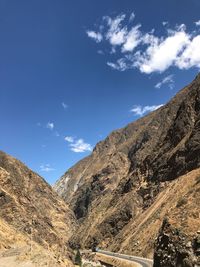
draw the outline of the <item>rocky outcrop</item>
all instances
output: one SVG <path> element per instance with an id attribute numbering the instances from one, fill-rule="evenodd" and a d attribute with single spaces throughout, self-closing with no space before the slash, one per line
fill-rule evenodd
<path id="1" fill-rule="evenodd" d="M 186 235 L 181 232 L 179 228 L 173 227 L 169 222 L 167 218 L 164 221 L 159 233 L 159 235 L 155 244 L 154 261 L 154 267 L 191 267 L 200 266 L 200 231 L 197 232 L 195 236 L 191 239 Z"/>
<path id="2" fill-rule="evenodd" d="M 0 152 L 0 224 L 5 224 L 4 229 L 8 229 L 8 235 L 11 228 L 19 235 L 24 236 L 23 240 L 31 240 L 45 249 L 53 250 L 57 255 L 62 252 L 63 257 L 70 257 L 68 240 L 76 226 L 74 214 L 68 207 L 44 180 L 40 176 L 29 169 L 21 162 L 1 151 Z M 0 248 L 6 248 L 15 245 L 20 239 L 18 240 L 16 235 L 11 238 L 5 237 L 2 232 L 0 236 Z"/>
<path id="3" fill-rule="evenodd" d="M 72 243 L 79 246 L 88 247 L 94 242 L 105 248 L 140 254 L 146 257 L 153 249 L 154 238 L 164 216 L 169 210 L 166 200 L 169 195 L 173 200 L 172 205 L 178 200 L 175 192 L 173 196 L 171 188 L 176 188 L 176 181 L 181 176 L 185 176 L 180 179 L 187 183 L 185 175 L 191 171 L 200 167 L 200 75 L 198 75 L 192 83 L 181 90 L 168 104 L 119 130 L 112 132 L 105 140 L 98 143 L 91 155 L 79 162 L 65 173 L 57 183 L 54 188 L 72 209 L 80 223 L 80 227 L 73 237 Z M 180 182 L 179 186 L 187 192 L 187 188 Z M 187 184 L 194 187 L 193 178 Z M 145 236 L 149 237 L 148 242 L 144 241 Z M 143 246 L 135 245 L 139 241 Z M 161 217 L 158 222 L 159 213 Z M 149 222 L 151 229 L 147 226 Z"/>

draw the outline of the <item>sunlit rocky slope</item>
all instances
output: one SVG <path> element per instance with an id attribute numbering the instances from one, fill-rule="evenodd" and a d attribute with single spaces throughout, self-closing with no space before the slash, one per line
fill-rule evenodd
<path id="1" fill-rule="evenodd" d="M 184 88 L 168 103 L 159 109 L 119 130 L 114 131 L 103 141 L 97 144 L 92 154 L 79 162 L 65 173 L 55 185 L 55 189 L 58 193 L 73 210 L 80 225 L 79 229 L 71 239 L 71 246 L 89 247 L 96 245 L 111 250 L 146 256 L 152 256 L 154 242 L 163 219 L 167 215 L 185 231 L 192 235 L 200 226 L 200 219 L 198 202 L 199 198 L 198 183 L 200 160 L 200 75 L 198 75 L 192 83 Z"/>
<path id="2" fill-rule="evenodd" d="M 40 176 L 29 169 L 21 162 L 3 152 L 0 152 L 0 252 L 15 248 L 23 248 L 27 247 L 30 255 L 30 249 L 32 250 L 31 254 L 35 254 L 34 250 L 40 251 L 41 258 L 39 261 L 42 267 L 42 254 L 49 253 L 62 264 L 64 264 L 65 259 L 70 267 L 70 263 L 69 259 L 71 254 L 68 245 L 68 240 L 76 226 L 74 216 L 68 207 L 58 196 L 52 189 Z M 56 260 L 55 261 L 53 266 L 57 266 Z"/>

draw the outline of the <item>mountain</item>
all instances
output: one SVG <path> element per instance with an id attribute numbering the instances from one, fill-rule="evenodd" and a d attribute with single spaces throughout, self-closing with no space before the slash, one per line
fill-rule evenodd
<path id="1" fill-rule="evenodd" d="M 165 219 L 161 228 L 159 232 L 159 235 L 156 241 L 154 256 L 154 267 L 160 267 L 164 266 L 177 267 L 177 266 L 190 267 L 200 266 L 200 232 L 199 230 L 193 238 L 189 237 L 184 233 L 182 233 L 180 229 L 176 227 L 176 228 L 172 226 L 168 219 Z M 198 190 L 200 189 L 199 185 Z"/>
<path id="2" fill-rule="evenodd" d="M 0 151 L 0 235 L 0 249 L 4 251 L 16 248 L 20 249 L 27 247 L 27 249 L 31 248 L 33 254 L 35 249 L 40 252 L 39 254 L 43 255 L 47 252 L 52 254 L 52 258 L 61 259 L 59 266 L 71 266 L 69 259 L 71 253 L 67 243 L 76 225 L 74 215 L 73 213 L 64 202 L 40 176 L 29 169 L 20 161 Z M 40 266 L 43 266 L 41 260 L 39 260 Z M 58 260 L 53 266 L 57 266 Z"/>
<path id="3" fill-rule="evenodd" d="M 71 246 L 89 247 L 96 245 L 110 250 L 145 256 L 152 256 L 154 243 L 159 228 L 164 217 L 171 214 L 174 220 L 182 226 L 183 230 L 188 229 L 192 233 L 200 228 L 198 203 L 182 202 L 182 198 L 190 198 L 192 191 L 196 189 L 196 180 L 199 174 L 200 158 L 200 73 L 192 83 L 184 88 L 168 103 L 157 110 L 119 130 L 112 132 L 105 140 L 98 143 L 92 153 L 67 171 L 57 182 L 54 187 L 57 192 L 73 210 L 80 226 L 71 239 Z M 194 207 L 194 212 L 189 209 Z"/>

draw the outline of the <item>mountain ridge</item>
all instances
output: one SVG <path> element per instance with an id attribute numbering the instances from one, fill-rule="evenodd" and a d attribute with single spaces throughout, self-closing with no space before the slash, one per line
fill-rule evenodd
<path id="1" fill-rule="evenodd" d="M 124 132 L 129 131 L 129 127 L 130 129 L 134 123 L 138 128 L 144 124 L 145 124 L 146 120 L 154 114 L 161 110 L 169 105 L 169 104 L 174 102 L 176 98 L 181 98 L 184 93 L 184 91 L 188 90 L 188 86 L 186 86 L 180 91 L 176 94 L 176 96 L 171 99 L 165 106 L 161 107 L 157 110 L 152 112 L 141 118 L 135 121 L 130 123 L 126 126 L 113 131 L 108 135 L 108 137 L 101 141 L 96 144 L 93 150 L 92 154 L 84 158 L 77 163 L 68 170 L 61 178 L 57 180 L 54 186 L 55 190 L 64 198 L 65 198 L 65 191 L 63 195 L 62 192 L 62 186 L 59 184 L 62 184 L 62 177 L 65 178 L 65 174 L 66 174 L 72 170 L 75 168 L 73 167 L 79 168 L 79 165 L 86 162 L 87 163 L 93 154 L 94 153 L 100 153 L 102 149 L 102 147 L 109 147 L 110 139 L 116 139 L 117 136 L 121 136 L 121 132 Z M 198 74 L 195 79 L 194 81 L 195 83 L 195 80 L 200 80 L 200 74 Z M 122 133 L 122 137 L 125 140 L 126 133 Z M 122 140 L 123 139 L 118 140 L 121 142 Z"/>
<path id="2" fill-rule="evenodd" d="M 126 126 L 111 133 L 105 140 L 98 143 L 93 150 L 92 154 L 80 161 L 66 172 L 56 184 L 54 188 L 58 193 L 71 207 L 80 223 L 79 231 L 74 235 L 71 241 L 71 246 L 77 246 L 90 247 L 96 243 L 101 246 L 107 248 L 114 248 L 117 252 L 120 246 L 114 245 L 119 241 L 118 237 L 120 236 L 121 243 L 125 237 L 123 234 L 125 227 L 135 220 L 141 218 L 145 211 L 151 208 L 159 195 L 175 180 L 182 175 L 200 167 L 200 146 L 198 141 L 200 136 L 200 74 L 198 74 L 193 82 L 184 88 L 164 106 L 142 118 Z M 123 251 L 130 252 L 134 242 L 129 244 Z M 152 250 L 154 236 L 152 234 L 150 246 Z M 145 249 L 141 249 L 140 253 L 145 256 Z"/>

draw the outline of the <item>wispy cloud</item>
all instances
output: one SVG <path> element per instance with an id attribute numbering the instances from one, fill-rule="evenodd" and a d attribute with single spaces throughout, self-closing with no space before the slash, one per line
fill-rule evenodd
<path id="1" fill-rule="evenodd" d="M 100 43 L 102 41 L 103 37 L 101 33 L 100 32 L 90 31 L 86 31 L 86 32 L 88 36 L 89 37 L 95 41 L 95 42 Z"/>
<path id="2" fill-rule="evenodd" d="M 101 55 L 104 55 L 104 52 L 102 50 L 98 50 L 97 53 Z"/>
<path id="3" fill-rule="evenodd" d="M 163 20 L 162 25 L 165 26 L 169 24 L 168 21 L 164 21 Z"/>
<path id="4" fill-rule="evenodd" d="M 163 22 L 165 33 L 162 35 L 156 35 L 154 28 L 149 32 L 142 31 L 142 24 L 133 24 L 135 21 L 133 12 L 132 19 L 125 14 L 121 14 L 115 17 L 106 16 L 102 18 L 102 22 L 99 26 L 97 32 L 89 31 L 92 33 L 89 37 L 93 38 L 96 42 L 105 41 L 110 45 L 110 54 L 116 54 L 113 60 L 107 61 L 107 65 L 115 70 L 124 71 L 127 69 L 137 68 L 140 72 L 148 74 L 155 72 L 163 72 L 172 66 L 174 66 L 180 69 L 188 69 L 194 67 L 200 68 L 200 37 L 199 32 L 195 29 L 189 33 L 187 30 L 186 25 L 183 24 L 174 26 L 174 28 L 169 28 L 169 24 L 167 22 Z M 200 21 L 195 22 L 196 26 L 200 26 Z M 100 38 L 96 36 L 99 32 Z"/>
<path id="5" fill-rule="evenodd" d="M 40 170 L 44 172 L 48 172 L 56 170 L 49 165 L 51 164 L 43 164 L 40 166 Z"/>
<path id="6" fill-rule="evenodd" d="M 129 22 L 132 22 L 135 18 L 135 14 L 136 13 L 132 12 L 129 18 Z"/>
<path id="7" fill-rule="evenodd" d="M 104 17 L 103 20 L 106 21 L 108 29 L 105 34 L 106 40 L 108 40 L 111 45 L 114 46 L 120 45 L 124 43 L 125 41 L 125 37 L 127 33 L 127 28 L 121 26 L 121 23 L 125 18 L 126 17 L 125 14 L 122 14 L 112 19 L 111 17 L 107 16 Z"/>
<path id="8" fill-rule="evenodd" d="M 196 27 L 197 26 L 200 26 L 200 20 L 199 20 L 195 22 Z"/>
<path id="9" fill-rule="evenodd" d="M 125 71 L 127 69 L 128 65 L 128 64 L 124 58 L 119 58 L 121 59 L 118 59 L 116 63 L 108 62 L 107 61 L 107 65 L 116 70 Z"/>
<path id="10" fill-rule="evenodd" d="M 188 69 L 195 66 L 196 67 L 200 68 L 200 35 L 194 37 L 189 43 L 184 50 L 180 58 L 179 56 L 176 61 L 176 66 L 177 66 L 181 69 Z"/>
<path id="11" fill-rule="evenodd" d="M 126 40 L 123 45 L 122 48 L 122 52 L 131 52 L 138 46 L 141 41 L 141 33 L 139 29 L 141 26 L 142 25 L 137 25 L 131 29 L 127 34 L 126 36 Z"/>
<path id="12" fill-rule="evenodd" d="M 86 142 L 82 139 L 79 139 L 77 140 L 73 143 L 70 144 L 71 150 L 74 152 L 79 153 L 88 151 L 92 151 L 92 146 L 88 143 L 84 143 Z"/>
<path id="13" fill-rule="evenodd" d="M 92 151 L 92 147 L 91 144 L 87 143 L 82 139 L 75 139 L 75 138 L 71 136 L 67 136 L 63 139 L 69 143 L 70 150 L 77 153 L 81 153 L 89 151 Z"/>
<path id="14" fill-rule="evenodd" d="M 53 122 L 49 122 L 46 124 L 46 128 L 50 129 L 51 130 L 55 129 L 54 128 L 54 123 Z"/>
<path id="15" fill-rule="evenodd" d="M 142 107 L 141 105 L 136 105 L 129 111 L 131 112 L 135 115 L 138 116 L 142 116 L 147 113 L 150 112 L 151 112 L 163 106 L 163 104 L 159 105 L 145 106 Z"/>
<path id="16" fill-rule="evenodd" d="M 66 141 L 70 143 L 73 143 L 74 141 L 74 137 L 70 136 L 67 136 L 63 139 Z"/>
<path id="17" fill-rule="evenodd" d="M 62 102 L 62 106 L 65 110 L 66 108 L 67 110 L 68 106 L 66 103 Z"/>
<path id="18" fill-rule="evenodd" d="M 175 75 L 169 75 L 165 77 L 159 82 L 155 85 L 155 88 L 159 88 L 158 89 L 162 87 L 162 86 L 167 84 L 171 90 L 172 89 L 174 88 L 174 83 L 173 76 Z"/>

